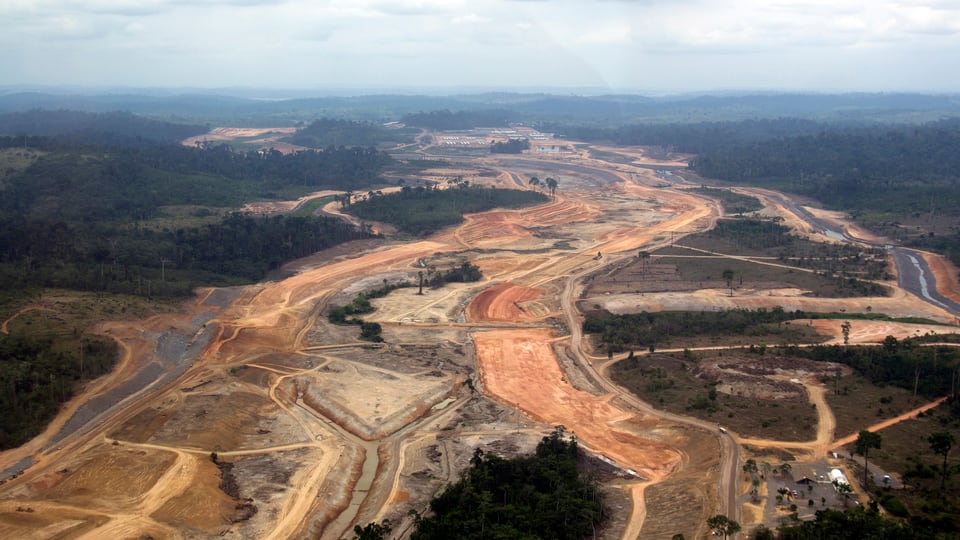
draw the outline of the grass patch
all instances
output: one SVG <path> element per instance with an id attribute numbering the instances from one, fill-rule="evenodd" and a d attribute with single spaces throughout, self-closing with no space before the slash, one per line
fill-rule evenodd
<path id="1" fill-rule="evenodd" d="M 301 217 L 306 217 L 314 215 L 318 210 L 327 204 L 335 200 L 333 196 L 327 196 L 312 199 L 307 201 L 294 211 L 290 215 Z"/>
<path id="2" fill-rule="evenodd" d="M 942 530 L 953 531 L 960 529 L 960 484 L 955 476 L 960 468 L 960 450 L 955 442 L 948 456 L 948 476 L 945 489 L 941 489 L 942 456 L 933 452 L 927 439 L 934 432 L 950 432 L 956 441 L 960 441 L 960 420 L 949 404 L 944 404 L 920 416 L 893 425 L 881 431 L 881 448 L 870 450 L 870 461 L 884 470 L 901 476 L 908 488 L 899 490 L 890 490 L 881 486 L 870 485 L 871 495 L 880 500 L 882 506 L 892 513 L 906 513 L 915 518 L 930 520 Z M 849 445 L 844 451 L 849 452 L 854 449 Z"/>
<path id="3" fill-rule="evenodd" d="M 721 202 L 726 213 L 731 214 L 741 214 L 761 210 L 765 207 L 756 197 L 740 194 L 727 189 L 710 188 L 705 186 L 693 189 L 691 191 L 717 199 Z"/>
<path id="4" fill-rule="evenodd" d="M 862 375 L 853 374 L 836 378 L 826 378 L 822 381 L 828 388 L 825 398 L 836 419 L 835 434 L 837 438 L 855 433 L 885 419 L 897 416 L 926 402 L 924 398 L 914 399 L 910 391 L 890 385 L 880 386 L 873 384 Z"/>
<path id="5" fill-rule="evenodd" d="M 695 353 L 659 353 L 642 357 L 638 356 L 620 361 L 611 367 L 610 374 L 614 381 L 656 407 L 678 414 L 688 415 L 729 427 L 744 436 L 772 438 L 782 440 L 802 441 L 811 439 L 815 433 L 817 416 L 803 394 L 793 399 L 765 399 L 725 393 L 717 390 L 724 383 L 730 384 L 736 378 L 708 366 L 713 363 L 729 361 L 749 361 L 763 363 L 759 356 L 754 357 L 731 351 L 720 351 L 712 354 Z"/>

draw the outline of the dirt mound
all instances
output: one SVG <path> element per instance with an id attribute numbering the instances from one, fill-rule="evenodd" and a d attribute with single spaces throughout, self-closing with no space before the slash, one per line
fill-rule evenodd
<path id="1" fill-rule="evenodd" d="M 524 321 L 533 320 L 538 318 L 521 304 L 535 300 L 543 293 L 543 289 L 530 288 L 508 283 L 501 283 L 490 288 L 477 295 L 467 308 L 466 317 L 469 322 L 492 321 Z"/>

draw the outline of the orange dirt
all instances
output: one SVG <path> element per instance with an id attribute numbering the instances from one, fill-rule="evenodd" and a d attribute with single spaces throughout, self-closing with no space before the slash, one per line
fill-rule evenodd
<path id="1" fill-rule="evenodd" d="M 246 144 L 257 145 L 265 149 L 274 149 L 286 154 L 305 149 L 306 148 L 279 141 L 279 139 L 295 133 L 297 129 L 292 127 L 257 128 L 218 127 L 205 134 L 194 136 L 181 141 L 182 145 L 192 147 L 205 142 L 218 143 L 233 141 L 240 139 L 246 139 L 242 143 Z"/>
<path id="2" fill-rule="evenodd" d="M 576 389 L 566 382 L 549 343 L 551 336 L 550 330 L 532 330 L 503 330 L 475 333 L 473 337 L 477 347 L 478 364 L 486 392 L 511 405 L 517 406 L 535 419 L 550 425 L 562 424 L 584 444 L 609 457 L 622 467 L 635 469 L 642 477 L 656 481 L 670 474 L 681 463 L 682 455 L 677 450 L 660 441 L 639 436 L 623 426 L 636 418 L 632 413 L 619 409 L 610 403 L 611 396 L 599 397 Z M 654 418 L 644 419 L 656 423 Z"/>
<path id="3" fill-rule="evenodd" d="M 501 283 L 484 291 L 475 297 L 466 309 L 466 317 L 469 322 L 491 321 L 518 321 L 537 319 L 521 306 L 521 303 L 537 299 L 543 293 L 542 289 L 529 288 L 508 283 Z"/>
<path id="4" fill-rule="evenodd" d="M 950 333 L 956 330 L 950 327 L 931 325 L 903 323 L 884 321 L 875 321 L 850 319 L 850 326 L 849 343 L 854 344 L 862 344 L 881 343 L 888 336 L 893 336 L 899 340 L 925 334 Z M 842 344 L 843 340 L 841 326 L 844 321 L 838 320 L 817 319 L 808 321 L 798 321 L 794 324 L 809 322 L 821 334 L 837 336 L 829 344 Z"/>
<path id="5" fill-rule="evenodd" d="M 940 294 L 956 302 L 960 302 L 960 270 L 943 256 L 929 253 L 921 253 L 933 273 L 936 280 L 937 290 Z"/>

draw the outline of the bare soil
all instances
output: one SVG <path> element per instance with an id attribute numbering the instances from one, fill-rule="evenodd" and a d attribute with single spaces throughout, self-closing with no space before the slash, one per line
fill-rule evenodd
<path id="1" fill-rule="evenodd" d="M 710 227 L 720 212 L 712 202 L 682 191 L 652 187 L 665 183 L 649 167 L 670 164 L 629 149 L 625 155 L 637 163 L 616 165 L 569 155 L 524 161 L 518 166 L 489 156 L 426 175 L 439 178 L 453 172 L 490 184 L 549 173 L 561 183 L 555 200 L 534 208 L 472 215 L 460 226 L 408 244 L 386 241 L 352 244 L 299 261 L 277 280 L 231 290 L 204 290 L 178 314 L 100 324 L 97 331 L 116 340 L 124 353 L 116 371 L 89 386 L 41 436 L 24 447 L 0 454 L 0 469 L 28 460 L 33 465 L 0 486 L 0 536 L 164 537 L 342 538 L 356 525 L 390 516 L 399 536 L 410 530 L 407 510 L 424 510 L 430 497 L 459 474 L 477 447 L 507 456 L 529 451 L 553 425 L 562 424 L 588 449 L 618 471 L 605 485 L 619 492 L 617 514 L 602 537 L 702 536 L 704 519 L 726 504 L 714 487 L 721 474 L 717 432 L 679 426 L 654 412 L 645 413 L 621 391 L 605 392 L 572 336 L 580 317 L 564 308 L 581 295 L 579 277 L 610 272 L 608 265 L 666 245 L 675 237 Z M 872 309 L 895 315 L 928 315 L 930 308 L 915 298 L 897 294 L 885 299 L 830 299 L 805 297 L 788 287 L 741 290 L 731 298 L 715 287 L 639 294 L 631 282 L 588 299 L 614 311 L 743 306 L 828 311 Z M 378 310 L 366 318 L 383 326 L 384 344 L 359 342 L 356 327 L 332 326 L 324 316 L 331 307 L 383 282 L 414 277 L 424 263 L 443 267 L 466 258 L 482 268 L 483 281 L 428 290 L 400 289 L 374 302 Z M 713 377 L 729 377 L 723 390 L 733 396 L 754 387 L 781 399 L 818 400 L 815 383 L 790 381 L 786 365 L 755 373 L 743 365 L 716 361 L 703 371 Z M 831 416 L 818 403 L 816 420 L 792 441 L 740 438 L 757 449 L 795 447 L 799 456 L 818 453 L 830 443 Z M 879 333 L 911 334 L 923 327 L 856 323 L 850 341 L 874 341 Z M 814 328 L 837 339 L 840 321 L 816 321 Z M 9 322 L 18 325 L 32 310 Z M 569 163 L 595 168 L 571 170 Z"/>

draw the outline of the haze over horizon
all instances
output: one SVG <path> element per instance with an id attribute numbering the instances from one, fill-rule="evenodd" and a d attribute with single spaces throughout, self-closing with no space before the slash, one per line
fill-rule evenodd
<path id="1" fill-rule="evenodd" d="M 659 93 L 735 90 L 808 91 L 903 91 L 952 92 L 960 90 L 960 74 L 952 65 L 960 55 L 960 0 L 866 2 L 862 1 L 786 0 L 773 6 L 759 0 L 599 1 L 588 4 L 571 0 L 331 0 L 316 2 L 300 0 L 6 0 L 0 2 L 0 44 L 10 53 L 0 57 L 3 85 L 14 86 L 161 87 L 218 88 L 437 89 L 442 88 L 525 89 L 566 88 Z"/>

